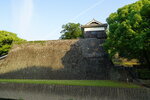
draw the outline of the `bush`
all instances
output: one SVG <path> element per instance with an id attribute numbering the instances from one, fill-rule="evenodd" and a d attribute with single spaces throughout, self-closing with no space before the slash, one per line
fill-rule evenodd
<path id="1" fill-rule="evenodd" d="M 0 56 L 6 55 L 10 49 L 12 45 L 13 42 L 18 41 L 26 41 L 18 37 L 17 36 L 15 33 L 13 33 L 5 31 L 0 31 Z"/>
<path id="2" fill-rule="evenodd" d="M 146 69 L 137 69 L 138 77 L 141 79 L 150 79 L 150 70 Z"/>

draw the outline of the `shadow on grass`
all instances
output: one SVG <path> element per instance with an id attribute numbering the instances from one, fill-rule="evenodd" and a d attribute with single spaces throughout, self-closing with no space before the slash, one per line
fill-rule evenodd
<path id="1" fill-rule="evenodd" d="M 0 100 L 24 100 L 22 99 L 16 99 L 4 98 L 0 98 Z"/>

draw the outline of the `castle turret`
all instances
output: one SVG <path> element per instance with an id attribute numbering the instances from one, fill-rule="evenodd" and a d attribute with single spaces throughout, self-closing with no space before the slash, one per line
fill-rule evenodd
<path id="1" fill-rule="evenodd" d="M 84 38 L 91 38 L 106 39 L 107 37 L 106 32 L 107 24 L 103 24 L 100 22 L 94 19 L 93 20 L 86 24 L 81 26 L 82 30 L 83 30 Z"/>

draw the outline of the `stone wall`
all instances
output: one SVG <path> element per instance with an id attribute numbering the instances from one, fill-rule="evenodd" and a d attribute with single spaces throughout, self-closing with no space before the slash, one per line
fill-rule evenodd
<path id="1" fill-rule="evenodd" d="M 0 83 L 0 97 L 3 98 L 21 99 L 28 100 L 150 100 L 150 90 L 146 88 L 122 88 L 104 87 L 86 86 L 72 86 L 56 85 L 52 85 L 34 84 L 25 84 L 7 83 Z"/>
<path id="2" fill-rule="evenodd" d="M 55 40 L 36 43 L 26 43 L 15 45 L 13 47 L 6 58 L 1 61 L 0 62 L 0 78 L 9 78 L 30 79 L 101 79 L 105 80 L 110 79 L 114 79 L 117 77 L 113 76 L 118 74 L 113 67 L 113 66 L 102 46 L 102 43 L 105 41 L 101 39 L 92 39 L 88 38 L 90 39 L 64 40 Z M 111 74 L 115 72 L 117 74 Z"/>

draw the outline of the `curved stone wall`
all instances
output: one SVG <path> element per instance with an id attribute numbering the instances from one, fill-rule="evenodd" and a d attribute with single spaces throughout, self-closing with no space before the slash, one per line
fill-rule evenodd
<path id="1" fill-rule="evenodd" d="M 111 79 L 111 75 L 113 75 L 109 73 L 112 71 L 112 65 L 109 59 L 102 46 L 102 43 L 105 41 L 100 39 L 96 39 L 92 38 L 94 39 L 87 39 L 67 40 L 54 40 L 36 43 L 26 43 L 15 45 L 13 47 L 9 53 L 7 57 L 0 62 L 0 78 L 8 78 L 39 79 L 105 79 Z"/>

